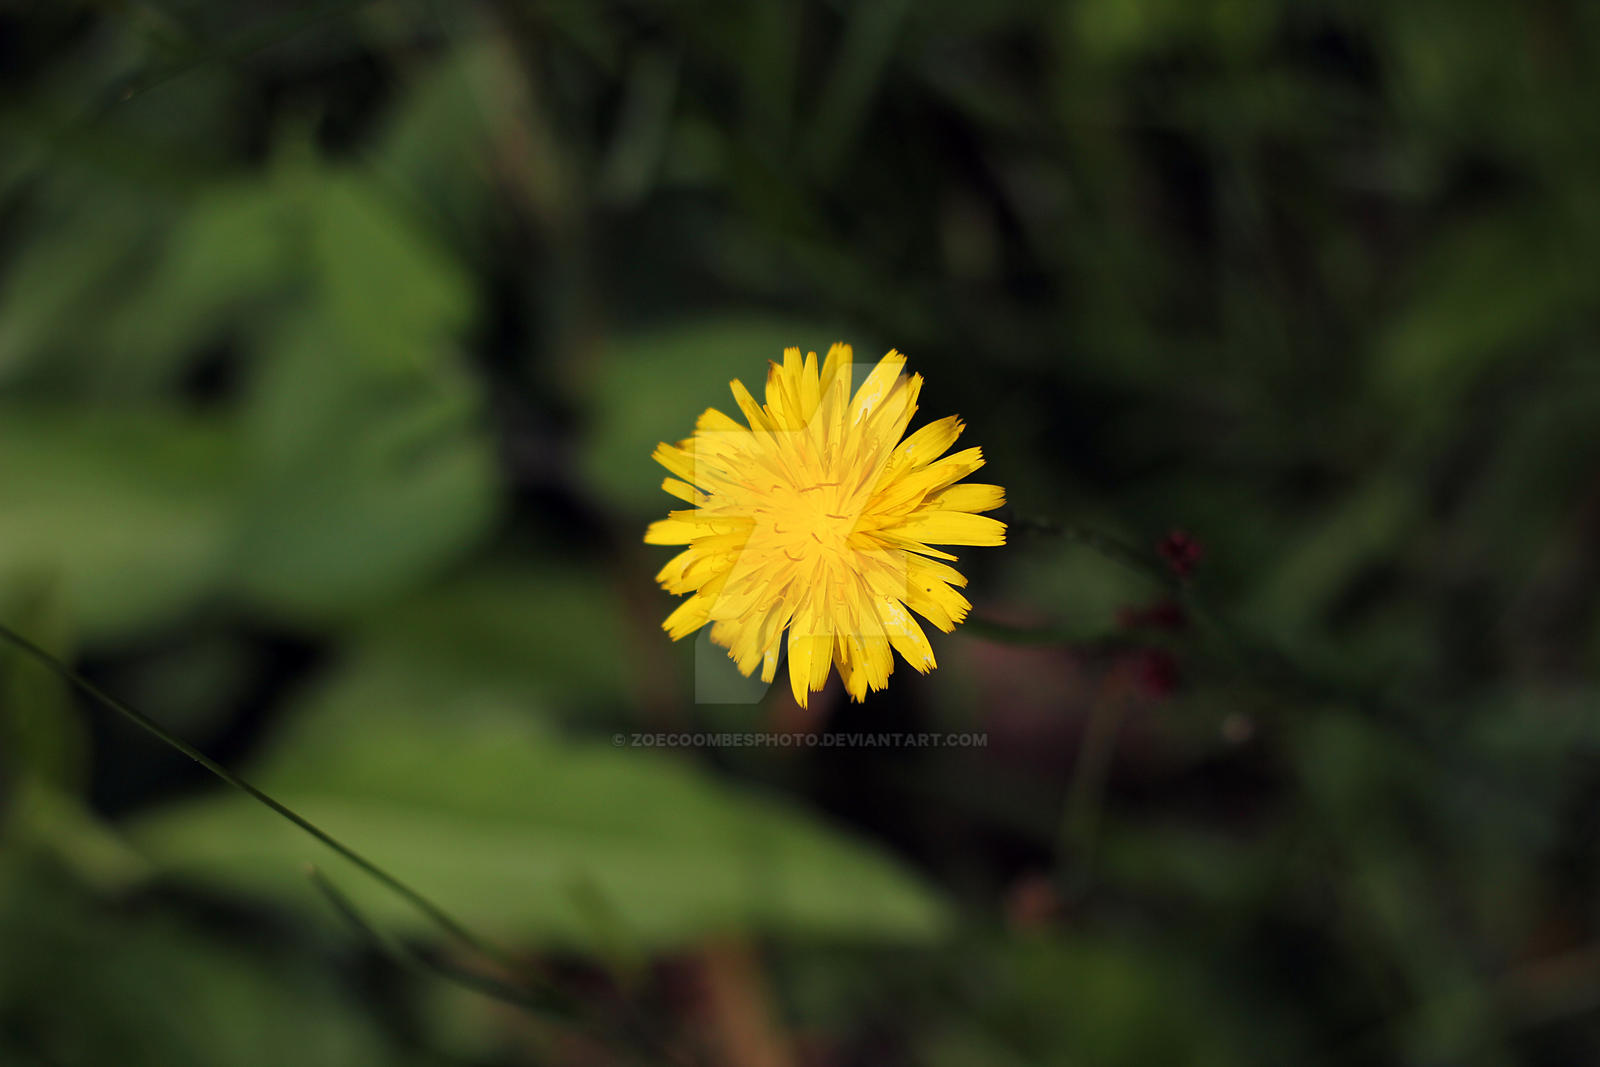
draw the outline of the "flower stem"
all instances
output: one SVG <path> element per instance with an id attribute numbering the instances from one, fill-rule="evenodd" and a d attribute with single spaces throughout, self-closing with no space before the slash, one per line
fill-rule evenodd
<path id="1" fill-rule="evenodd" d="M 1156 555 L 1103 532 L 1040 517 L 1018 517 L 1010 523 L 1019 532 L 1043 534 L 1086 547 L 1110 561 L 1138 573 L 1166 589 L 1194 622 L 1223 648 L 1238 668 L 1257 677 L 1317 700 L 1338 703 L 1361 712 L 1380 715 L 1392 710 L 1380 696 L 1319 672 L 1294 659 L 1278 647 L 1254 639 L 1207 603 L 1187 577 L 1177 573 Z M 985 620 L 969 620 L 980 622 L 982 635 L 1018 644 L 1071 643 L 1059 628 L 1003 627 Z"/>
<path id="2" fill-rule="evenodd" d="M 1093 853 L 1101 819 L 1106 784 L 1126 706 L 1126 693 L 1114 677 L 1104 684 L 1091 709 L 1074 769 L 1069 793 L 1062 814 L 1056 851 L 1058 879 L 1075 898 L 1087 892 L 1092 877 Z"/>

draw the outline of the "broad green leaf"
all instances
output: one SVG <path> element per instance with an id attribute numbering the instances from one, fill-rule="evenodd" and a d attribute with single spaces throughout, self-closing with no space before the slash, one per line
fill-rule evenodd
<path id="1" fill-rule="evenodd" d="M 481 216 L 490 179 L 491 131 L 516 120 L 520 97 L 514 87 L 521 74 L 503 41 L 475 39 L 458 47 L 410 82 L 404 98 L 398 102 L 376 153 L 376 168 L 387 184 L 391 181 L 429 207 L 427 222 L 446 220 L 458 231 L 472 231 L 471 221 Z"/>
<path id="2" fill-rule="evenodd" d="M 447 371 L 394 373 L 353 354 L 334 325 L 315 315 L 287 323 L 252 384 L 246 414 L 247 447 L 252 465 L 242 539 L 236 546 L 238 579 L 247 593 L 275 609 L 312 616 L 344 612 L 418 579 L 471 546 L 485 530 L 496 509 L 493 461 L 472 382 Z"/>
<path id="3" fill-rule="evenodd" d="M 146 862 L 111 825 L 103 821 L 87 804 L 41 781 L 26 782 L 9 797 L 0 822 L 0 835 L 10 848 L 51 856 L 85 885 L 108 892 L 124 891 L 146 883 L 150 872 Z"/>
<path id="4" fill-rule="evenodd" d="M 641 945 L 665 945 L 720 932 L 752 930 L 884 940 L 926 940 L 944 928 L 946 914 L 936 898 L 895 862 L 779 800 L 720 782 L 686 761 L 659 753 L 551 734 L 527 711 L 481 693 L 460 698 L 413 691 L 405 675 L 339 677 L 305 708 L 251 780 L 473 925 L 498 937 L 612 949 L 621 933 Z M 415 934 L 438 933 L 402 901 L 357 873 L 290 824 L 238 794 L 222 793 L 177 804 L 143 818 L 130 830 L 158 867 L 178 877 L 324 914 L 325 905 L 305 882 L 302 867 L 308 860 L 326 867 L 377 923 Z M 595 923 L 597 901 L 611 920 L 603 931 Z"/>
<path id="5" fill-rule="evenodd" d="M 372 670 L 352 673 L 352 681 L 410 679 L 401 684 L 442 703 L 473 693 L 491 693 L 509 700 L 614 702 L 630 693 L 636 669 L 614 579 L 594 568 L 488 561 L 364 618 L 351 642 L 351 654 Z"/>
<path id="6" fill-rule="evenodd" d="M 440 353 L 450 346 L 471 315 L 472 293 L 460 266 L 438 247 L 402 207 L 384 194 L 374 180 L 350 174 L 320 173 L 306 195 L 317 292 L 345 347 L 377 367 L 410 369 L 437 364 Z"/>
<path id="7" fill-rule="evenodd" d="M 106 330 L 105 372 L 127 387 L 161 382 L 190 362 L 202 346 L 229 327 L 248 321 L 242 313 L 254 302 L 283 287 L 290 276 L 298 233 L 294 209 L 269 181 L 242 181 L 212 188 L 196 200 L 176 226 L 154 266 L 136 277 L 137 297 L 117 305 Z"/>
<path id="8" fill-rule="evenodd" d="M 117 308 L 127 301 L 139 253 L 148 246 L 155 220 L 149 208 L 128 195 L 102 195 L 105 190 L 94 184 L 83 186 L 65 184 L 57 196 L 65 200 L 68 191 L 83 202 L 49 207 L 35 215 L 36 226 L 8 261 L 0 296 L 0 384 L 9 384 L 27 374 L 60 374 L 60 367 L 51 360 L 66 360 L 72 366 L 92 355 L 108 308 Z"/>
<path id="9" fill-rule="evenodd" d="M 87 641 L 107 638 L 174 618 L 215 586 L 232 527 L 234 453 L 229 439 L 214 423 L 169 413 L 144 414 L 11 408 L 0 416 L 0 584 L 45 581 L 57 583 L 67 617 Z"/>

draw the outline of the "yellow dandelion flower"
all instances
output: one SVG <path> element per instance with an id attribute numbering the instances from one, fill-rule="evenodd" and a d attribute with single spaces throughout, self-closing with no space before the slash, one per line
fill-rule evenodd
<path id="1" fill-rule="evenodd" d="M 691 594 L 662 624 L 674 641 L 711 624 L 710 636 L 748 677 L 759 664 L 763 681 L 773 681 L 786 629 L 790 684 L 799 705 L 824 686 L 834 664 L 853 700 L 886 686 L 896 651 L 919 673 L 935 667 L 934 654 L 912 611 L 947 633 L 964 619 L 971 606 L 957 589 L 967 583 L 940 545 L 1002 545 L 1005 524 L 979 513 L 1002 506 L 1005 492 L 997 485 L 957 483 L 984 465 L 979 447 L 944 456 L 964 427 L 956 416 L 940 419 L 901 439 L 914 412 L 923 378 L 902 373 L 906 357 L 891 350 L 851 395 L 851 347 L 835 343 L 819 370 L 816 354 L 788 348 L 781 364 L 771 363 L 762 406 L 738 379 L 730 387 L 748 426 L 713 408 L 701 415 L 691 438 L 657 447 L 653 457 L 673 474 L 662 483 L 667 492 L 691 505 L 649 525 L 646 543 L 687 546 L 656 575 L 673 595 Z"/>

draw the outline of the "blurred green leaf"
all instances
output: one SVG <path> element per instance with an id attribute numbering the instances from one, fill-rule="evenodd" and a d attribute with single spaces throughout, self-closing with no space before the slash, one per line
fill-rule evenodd
<path id="1" fill-rule="evenodd" d="M 1161 589 L 1146 576 L 1110 562 L 1098 552 L 1052 537 L 1025 535 L 998 563 L 1002 576 L 981 593 L 986 605 L 996 605 L 1002 613 L 1019 613 L 1026 617 L 1018 621 L 1048 623 L 1065 638 L 1089 640 L 1105 636 L 1117 627 L 1119 611 L 1151 601 L 1161 595 Z"/>
<path id="2" fill-rule="evenodd" d="M 137 279 L 130 285 L 142 249 L 146 247 L 161 216 L 134 197 L 109 193 L 99 183 L 65 183 L 55 197 L 71 204 L 51 204 L 35 217 L 34 233 L 25 232 L 6 271 L 0 298 L 0 384 L 8 384 L 26 375 L 60 373 L 50 361 L 66 359 L 75 364 L 90 356 L 103 356 L 95 342 L 102 341 L 107 308 L 118 309 L 138 288 Z"/>
<path id="3" fill-rule="evenodd" d="M 106 350 L 101 360 L 108 374 L 125 389 L 164 383 L 228 328 L 251 324 L 251 303 L 285 287 L 291 276 L 299 231 L 296 216 L 270 181 L 245 180 L 208 189 L 196 199 L 176 226 L 154 266 L 137 280 L 136 296 L 115 306 L 106 327 Z"/>
<path id="4" fill-rule="evenodd" d="M 411 370 L 436 365 L 441 351 L 447 351 L 471 315 L 473 294 L 459 266 L 368 177 L 334 172 L 320 174 L 304 192 L 318 295 L 345 348 L 377 367 Z"/>
<path id="5" fill-rule="evenodd" d="M 245 419 L 252 466 L 241 541 L 235 546 L 237 571 L 245 591 L 276 610 L 313 615 L 346 612 L 431 570 L 469 547 L 485 531 L 496 510 L 496 479 L 473 382 L 447 368 L 396 373 L 350 356 L 340 332 L 324 319 L 312 315 L 285 323 L 252 384 Z"/>
<path id="6" fill-rule="evenodd" d="M 509 69 L 504 49 L 489 41 L 466 41 L 408 84 L 371 160 L 377 182 L 405 191 L 407 203 L 418 207 L 413 220 L 420 226 L 430 222 L 449 224 L 453 230 L 472 231 L 471 223 L 483 209 L 485 191 L 491 180 L 492 134 L 515 121 L 517 94 L 509 88 L 517 72 Z"/>
<path id="7" fill-rule="evenodd" d="M 169 620 L 192 606 L 218 583 L 233 514 L 234 447 L 216 422 L 172 414 L 10 408 L 0 416 L 0 500 L 0 583 L 50 581 L 58 583 L 67 616 L 86 641 L 97 641 Z"/>
<path id="8" fill-rule="evenodd" d="M 846 12 L 847 24 L 834 62 L 824 82 L 807 140 L 808 159 L 816 173 L 825 179 L 831 179 L 868 119 L 872 97 L 882 82 L 903 23 L 912 6 L 907 0 L 868 0 L 854 5 Z"/>
<path id="9" fill-rule="evenodd" d="M 147 863 L 112 826 L 91 810 L 85 802 L 39 780 L 25 781 L 14 796 L 7 820 L 0 826 L 0 836 L 17 855 L 47 854 L 87 886 L 103 892 L 122 892 L 147 881 L 150 871 Z"/>
<path id="10" fill-rule="evenodd" d="M 1290 637 L 1305 633 L 1323 620 L 1332 602 L 1375 560 L 1391 559 L 1401 550 L 1405 538 L 1421 519 L 1421 503 L 1414 486 L 1397 477 L 1384 475 L 1352 492 L 1326 512 L 1298 541 L 1284 547 L 1275 565 L 1264 568 L 1249 610 L 1262 628 Z"/>
<path id="11" fill-rule="evenodd" d="M 1597 288 L 1590 272 L 1580 267 L 1568 227 L 1549 211 L 1494 216 L 1463 223 L 1435 244 L 1419 268 L 1417 290 L 1382 339 L 1381 359 L 1374 365 L 1383 394 L 1414 409 L 1430 426 L 1452 414 L 1448 402 L 1461 394 L 1496 361 L 1520 359 L 1568 329 L 1592 305 Z"/>
<path id="12" fill-rule="evenodd" d="M 73 795 L 81 795 L 89 785 L 89 740 L 87 724 L 73 701 L 71 691 L 59 676 L 9 643 L 0 650 L 0 779 L 6 772 L 28 784 L 38 784 Z M 72 644 L 63 606 L 51 583 L 32 589 L 22 589 L 18 596 L 0 599 L 6 623 L 31 635 L 32 639 L 60 654 Z"/>
<path id="13" fill-rule="evenodd" d="M 1471 955 L 1449 918 L 1459 898 L 1481 873 L 1467 863 L 1442 879 L 1438 853 L 1418 847 L 1426 840 L 1427 813 L 1443 796 L 1438 769 L 1411 757 L 1383 730 L 1350 717 L 1328 716 L 1297 724 L 1292 742 L 1300 779 L 1333 842 L 1340 863 L 1352 869 L 1347 888 L 1352 917 L 1374 950 L 1401 974 L 1417 1004 L 1393 1022 L 1418 1062 L 1457 1062 L 1470 1053 L 1485 1062 L 1510 1062 L 1506 1020 L 1493 1009 L 1493 991 L 1479 961 Z M 1472 824 L 1453 820 L 1452 828 Z"/>
<path id="14" fill-rule="evenodd" d="M 282 950 L 232 948 L 160 915 L 125 913 L 87 900 L 74 888 L 35 876 L 14 861 L 0 864 L 0 1019 L 0 1057 L 7 1053 L 5 1040 L 16 1038 L 42 1062 L 58 1067 L 92 1067 L 113 1063 L 126 1067 L 276 1067 L 290 1063 L 319 1067 L 405 1062 L 406 1057 L 383 1037 L 374 1020 L 349 1001 L 331 969 Z"/>
<path id="15" fill-rule="evenodd" d="M 937 935 L 947 923 L 943 906 L 898 864 L 775 799 L 726 785 L 678 758 L 601 742 L 562 738 L 539 727 L 527 712 L 483 694 L 439 699 L 413 690 L 408 675 L 339 678 L 310 701 L 266 761 L 248 775 L 257 784 L 477 927 L 503 937 L 613 949 L 620 929 L 645 946 L 662 946 L 717 932 L 753 930 L 872 940 L 923 940 Z M 139 820 L 131 831 L 161 869 L 188 880 L 271 898 L 321 914 L 321 902 L 300 874 L 304 861 L 328 858 L 305 834 L 241 796 L 217 795 L 178 804 Z M 403 902 L 329 859 L 329 872 L 375 922 L 418 934 L 436 933 Z M 592 919 L 595 899 L 604 900 L 617 928 L 597 932 Z"/>
<path id="16" fill-rule="evenodd" d="M 532 700 L 539 706 L 606 702 L 627 698 L 635 681 L 632 655 L 625 644 L 629 632 L 612 579 L 599 571 L 574 565 L 560 568 L 490 560 L 363 619 L 349 642 L 350 657 L 371 669 L 349 672 L 347 682 L 386 685 L 404 678 L 415 700 L 437 701 L 442 705 L 482 692 L 510 701 Z"/>
<path id="17" fill-rule="evenodd" d="M 1295 1058 L 1276 1055 L 1284 1036 L 1264 1020 L 1245 1038 L 1226 1014 L 1217 1010 L 1227 980 L 1219 973 L 1207 974 L 1175 944 L 1146 942 L 1136 936 L 1110 937 L 1089 935 L 1057 940 L 1043 936 L 1011 940 L 971 961 L 966 978 L 989 988 L 971 1015 L 947 1015 L 931 1021 L 920 1042 L 928 1063 L 943 1067 L 984 1067 L 1018 1064 L 1093 1064 L 1099 1067 L 1132 1067 L 1168 1063 L 1230 1067 Z M 1072 990 L 1070 1003 L 1063 1003 L 1062 990 Z"/>
<path id="18" fill-rule="evenodd" d="M 1141 894 L 1151 894 L 1211 907 L 1240 909 L 1259 904 L 1271 887 L 1270 877 L 1278 842 L 1271 839 L 1253 841 L 1181 824 L 1161 825 L 1117 819 L 1106 826 L 1099 836 L 1097 865 L 1106 879 Z"/>
<path id="19" fill-rule="evenodd" d="M 1114 2 L 1083 3 L 1071 8 L 1071 24 L 1089 57 L 1101 61 L 1126 61 L 1186 40 L 1203 42 L 1224 55 L 1244 50 L 1263 41 L 1273 25 L 1272 7 L 1241 0 L 1118 0 Z"/>

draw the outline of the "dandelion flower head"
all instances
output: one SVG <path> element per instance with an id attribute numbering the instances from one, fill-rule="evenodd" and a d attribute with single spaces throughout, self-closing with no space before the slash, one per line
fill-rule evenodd
<path id="1" fill-rule="evenodd" d="M 736 379 L 730 387 L 745 424 L 713 408 L 700 415 L 691 438 L 657 447 L 653 457 L 671 473 L 662 488 L 689 505 L 648 526 L 646 543 L 685 546 L 656 576 L 673 595 L 690 594 L 662 624 L 675 641 L 709 624 L 711 641 L 725 648 L 741 673 L 773 681 L 787 633 L 788 674 L 795 699 L 803 707 L 836 667 L 852 700 L 886 687 L 897 651 L 916 671 L 935 668 L 934 652 L 913 613 L 949 633 L 970 611 L 955 556 L 930 546 L 1003 545 L 1005 524 L 981 514 L 1005 503 L 1001 486 L 962 482 L 985 463 L 977 446 L 945 455 L 964 427 L 957 416 L 942 418 L 905 437 L 922 385 L 921 375 L 904 375 L 905 356 L 890 350 L 852 394 L 851 347 L 835 343 L 819 367 L 817 355 L 788 348 L 781 364 L 770 363 L 763 405 Z"/>

